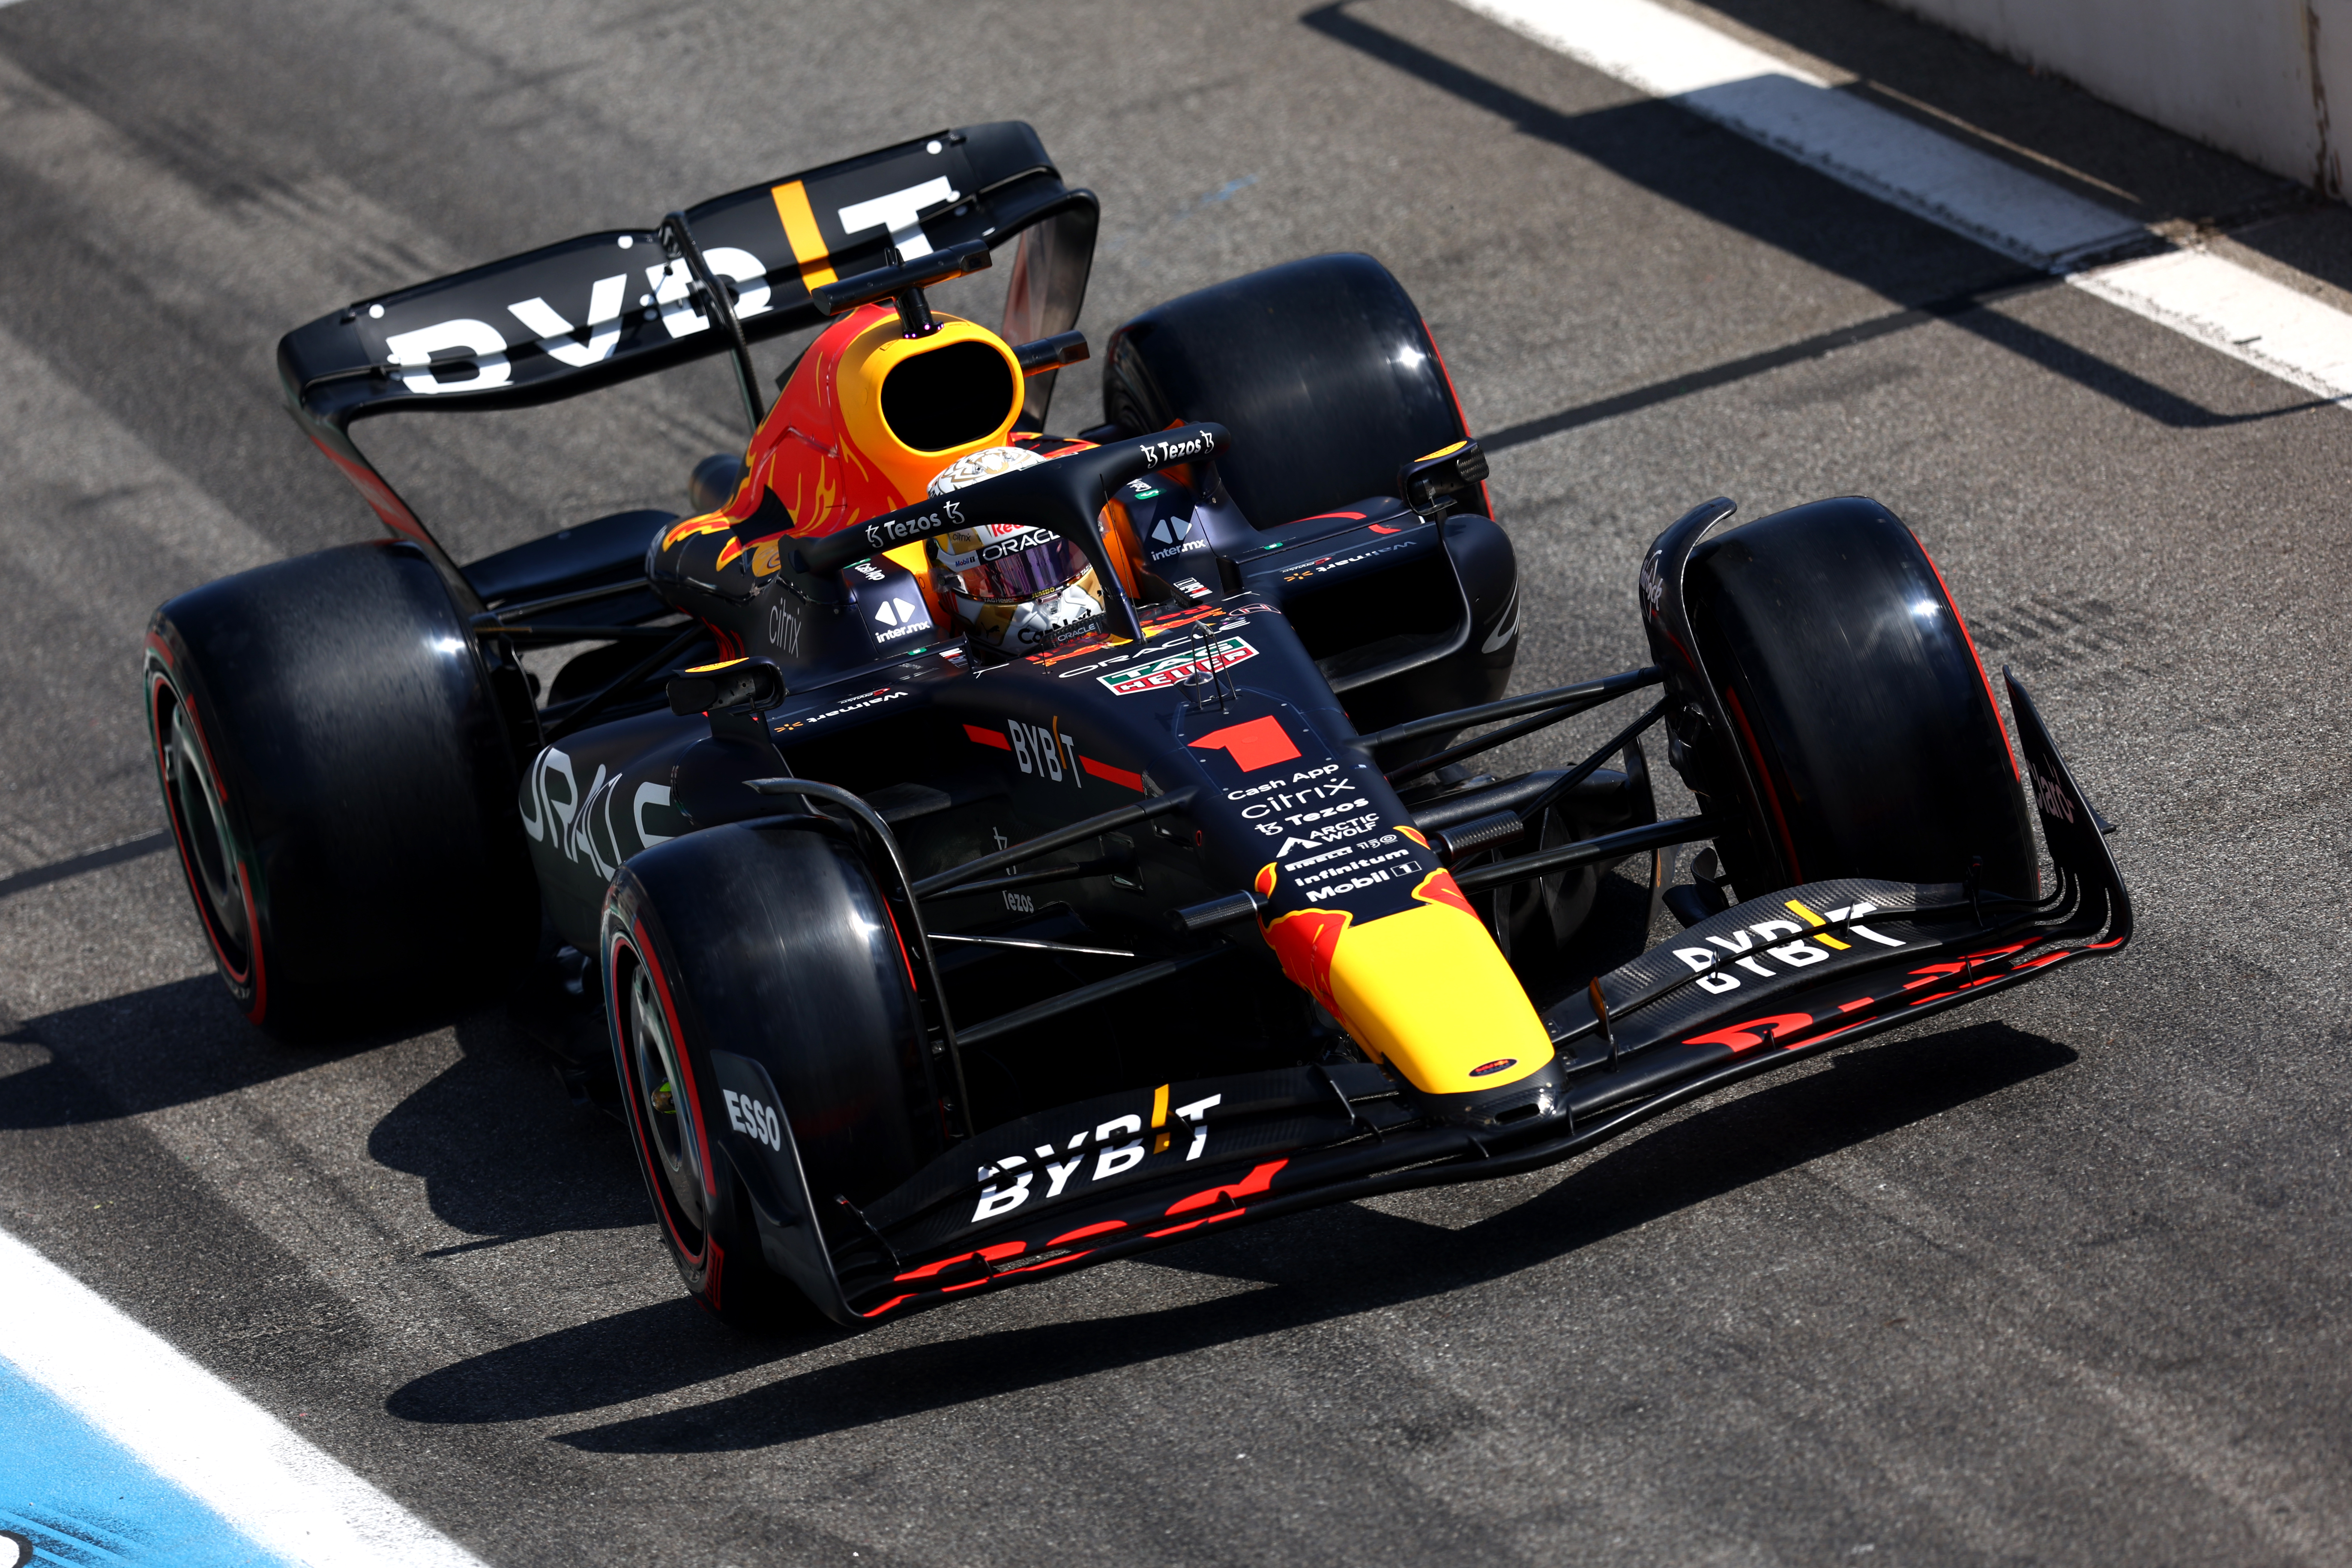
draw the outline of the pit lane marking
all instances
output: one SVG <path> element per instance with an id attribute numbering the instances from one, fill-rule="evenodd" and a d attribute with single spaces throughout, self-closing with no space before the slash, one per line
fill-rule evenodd
<path id="1" fill-rule="evenodd" d="M 173 1533 L 181 1560 L 310 1565 L 313 1568 L 485 1568 L 478 1559 L 118 1310 L 15 1236 L 0 1230 L 0 1400 L 8 1402 L 10 1421 L 37 1420 L 51 1439 L 37 1445 L 0 1444 L 0 1510 L 42 1497 L 123 1528 Z M 86 1456 L 90 1468 L 61 1471 L 53 1457 L 69 1451 Z M 4 1527 L 22 1534 L 27 1524 L 11 1520 Z"/>
<path id="2" fill-rule="evenodd" d="M 2056 276 L 2100 299 L 2320 396 L 2352 406 L 2352 316 L 2208 251 L 2176 247 L 2102 267 L 2086 265 L 2104 254 L 2159 243 L 2153 232 L 2130 218 L 1832 86 L 1820 77 L 1650 0 L 1456 0 L 1464 7 L 1612 78 L 1680 107 L 1875 198 Z"/>

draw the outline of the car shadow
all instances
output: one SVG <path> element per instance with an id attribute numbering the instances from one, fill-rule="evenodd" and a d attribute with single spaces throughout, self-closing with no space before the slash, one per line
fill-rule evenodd
<path id="1" fill-rule="evenodd" d="M 509 1025 L 503 1011 L 492 1010 L 460 1020 L 452 1028 L 462 1057 L 388 1111 L 370 1132 L 367 1153 L 381 1165 L 419 1177 L 435 1217 L 477 1239 L 426 1253 L 440 1258 L 541 1236 L 647 1225 L 653 1217 L 619 1122 L 572 1100 L 545 1049 Z"/>
<path id="2" fill-rule="evenodd" d="M 509 1026 L 502 1009 L 459 1017 L 451 1026 L 461 1058 L 394 1106 L 371 1131 L 366 1152 L 377 1163 L 420 1177 L 435 1216 L 474 1239 L 430 1254 L 441 1256 L 553 1233 L 619 1228 L 648 1223 L 648 1205 L 616 1121 L 573 1104 L 545 1051 Z M 205 974 L 36 1017 L 5 1037 L 45 1048 L 46 1059 L 0 1079 L 0 1131 L 27 1131 L 105 1121 L 204 1101 L 360 1057 L 415 1036 L 414 1021 L 377 1035 L 314 1047 L 280 1045 L 250 1026 L 231 1004 L 215 976 Z"/>
<path id="3" fill-rule="evenodd" d="M 725 1452 L 768 1447 L 1197 1352 L 1463 1289 L 1539 1265 L 1661 1217 L 2058 1069 L 2076 1059 L 2064 1046 L 1997 1023 L 1857 1048 L 1834 1058 L 1825 1069 L 1743 1094 L 1601 1154 L 1525 1202 L 1455 1231 L 1354 1204 L 1151 1256 L 1155 1265 L 1262 1282 L 1266 1288 L 1153 1312 L 944 1337 L 801 1372 L 720 1399 L 560 1435 L 557 1440 L 592 1452 Z M 667 1342 L 683 1312 L 647 1307 L 452 1364 L 403 1387 L 386 1404 L 391 1414 L 415 1422 L 502 1421 L 564 1414 L 675 1391 L 730 1370 L 790 1358 L 842 1337 L 833 1330 L 677 1356 Z"/>
<path id="4" fill-rule="evenodd" d="M 376 1048 L 401 1036 L 393 1032 L 320 1047 L 282 1046 L 252 1026 L 231 1003 L 216 976 L 206 973 L 35 1017 L 6 1037 L 47 1048 L 48 1059 L 0 1080 L 0 1131 L 32 1131 L 131 1116 L 199 1101 L 265 1083 Z"/>
<path id="5" fill-rule="evenodd" d="M 412 1423 L 436 1425 L 501 1423 L 580 1414 L 669 1393 L 803 1352 L 848 1334 L 826 1323 L 793 1334 L 761 1338 L 729 1328 L 683 1293 L 668 1300 L 521 1342 L 440 1369 L 403 1385 L 384 1404 L 389 1415 Z"/>

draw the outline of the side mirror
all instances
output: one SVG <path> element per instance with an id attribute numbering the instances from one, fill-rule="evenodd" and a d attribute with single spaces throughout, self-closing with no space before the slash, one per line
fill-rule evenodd
<path id="1" fill-rule="evenodd" d="M 709 714 L 740 708 L 755 712 L 777 706 L 788 693 L 780 668 L 770 659 L 747 658 L 692 668 L 668 682 L 666 690 L 671 710 L 677 715 Z"/>
<path id="2" fill-rule="evenodd" d="M 1475 487 L 1488 476 L 1488 463 L 1475 439 L 1465 439 L 1406 464 L 1400 471 L 1397 493 L 1417 511 L 1427 514 L 1450 509 L 1452 497 Z"/>

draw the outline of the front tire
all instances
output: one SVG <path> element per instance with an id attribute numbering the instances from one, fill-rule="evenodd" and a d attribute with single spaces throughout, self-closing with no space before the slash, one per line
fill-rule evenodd
<path id="1" fill-rule="evenodd" d="M 1843 497 L 1787 510 L 1708 540 L 1692 552 L 1684 582 L 1684 597 L 1706 675 L 1756 784 L 1752 791 L 1731 776 L 1690 781 L 1714 801 L 1738 801 L 1743 829 L 1717 840 L 1727 868 L 1742 898 L 1790 885 L 1853 876 L 1954 884 L 1979 871 L 1983 889 L 2028 900 L 2037 892 L 2038 858 L 2017 764 L 1978 655 L 1939 574 L 1910 530 L 1876 501 Z"/>
<path id="2" fill-rule="evenodd" d="M 646 850 L 622 868 L 606 902 L 603 926 L 606 1005 L 632 1141 L 667 1251 L 688 1293 L 732 1326 L 766 1331 L 804 1317 L 811 1302 L 839 1321 L 852 1322 L 826 1258 L 831 1246 L 856 1233 L 856 1211 L 905 1182 L 945 1147 L 945 1127 L 911 974 L 889 906 L 858 849 L 834 825 L 806 816 L 715 826 Z"/>

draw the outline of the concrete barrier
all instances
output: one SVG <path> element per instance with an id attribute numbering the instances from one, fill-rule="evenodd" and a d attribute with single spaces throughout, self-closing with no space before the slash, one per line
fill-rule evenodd
<path id="1" fill-rule="evenodd" d="M 2334 196 L 2344 197 L 2347 144 L 2352 144 L 2352 0 L 1885 0 L 1895 6 L 1969 37 L 2024 63 L 2063 76 L 2095 95 L 2160 124 Z"/>

